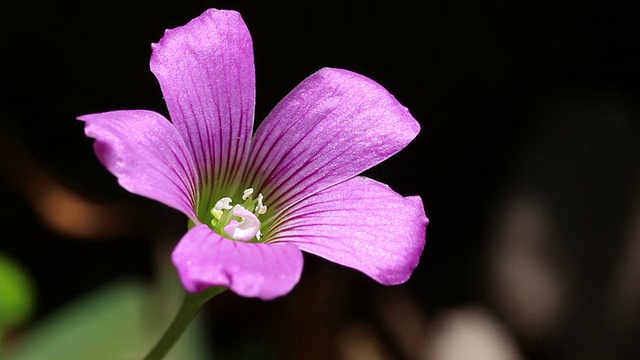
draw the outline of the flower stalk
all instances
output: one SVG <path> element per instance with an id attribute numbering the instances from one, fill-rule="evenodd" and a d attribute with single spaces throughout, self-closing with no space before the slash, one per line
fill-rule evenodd
<path id="1" fill-rule="evenodd" d="M 143 360 L 162 360 L 177 341 L 197 314 L 203 305 L 212 298 L 226 290 L 226 287 L 212 287 L 200 293 L 192 293 L 186 292 L 183 302 L 176 316 L 169 327 L 155 346 Z"/>

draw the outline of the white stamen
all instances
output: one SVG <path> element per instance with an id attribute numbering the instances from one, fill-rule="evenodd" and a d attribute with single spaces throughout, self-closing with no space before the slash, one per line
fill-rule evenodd
<path id="1" fill-rule="evenodd" d="M 255 214 L 240 205 L 235 205 L 232 210 L 232 215 L 241 218 L 240 222 L 234 219 L 229 222 L 224 228 L 224 230 L 232 239 L 242 241 L 248 241 L 254 238 L 260 230 L 260 222 Z"/>
<path id="2" fill-rule="evenodd" d="M 214 206 L 214 209 L 217 210 L 228 210 L 232 209 L 232 206 L 230 205 L 232 201 L 233 200 L 229 197 L 223 197 L 225 198 L 221 198 Z"/>
<path id="3" fill-rule="evenodd" d="M 232 209 L 232 206 L 230 206 L 232 199 L 228 197 L 224 197 L 217 202 L 211 210 L 211 214 L 213 215 L 215 219 L 219 220 L 223 214 L 223 210 L 227 210 Z"/>
<path id="4" fill-rule="evenodd" d="M 260 193 L 259 192 L 257 200 L 258 202 L 255 208 L 255 211 L 259 214 L 261 215 L 267 212 L 267 207 L 263 205 L 262 199 L 263 201 L 263 195 Z"/>
<path id="5" fill-rule="evenodd" d="M 242 198 L 243 201 L 246 201 L 248 197 L 252 195 L 254 191 L 254 189 L 253 188 L 249 188 L 245 190 L 244 190 Z"/>

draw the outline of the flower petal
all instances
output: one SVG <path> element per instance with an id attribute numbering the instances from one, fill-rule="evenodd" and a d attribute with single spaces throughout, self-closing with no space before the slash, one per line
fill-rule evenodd
<path id="1" fill-rule="evenodd" d="M 161 115 L 151 111 L 138 110 L 108 112 L 81 116 L 77 118 L 85 123 L 85 135 L 95 139 L 94 149 L 99 159 L 106 168 L 117 177 L 119 184 L 128 191 L 156 200 L 178 210 L 195 220 L 194 204 L 198 185 L 194 162 L 184 142 L 173 125 Z"/>
<path id="2" fill-rule="evenodd" d="M 186 290 L 192 292 L 199 292 L 213 286 L 226 286 L 239 295 L 247 297 L 258 297 L 266 301 L 286 294 L 298 283 L 302 271 L 303 261 L 302 253 L 292 244 L 283 244 L 246 243 L 223 238 L 205 225 L 200 225 L 191 229 L 181 240 L 173 252 L 172 260 L 177 269 L 181 280 Z"/>
<path id="3" fill-rule="evenodd" d="M 312 253 L 342 265 L 356 269 L 368 275 L 382 284 L 389 285 L 399 284 L 407 280 L 418 263 L 425 244 L 425 233 L 428 220 L 425 215 L 421 198 L 414 196 L 405 198 L 393 191 L 386 185 L 364 177 L 356 177 L 317 193 L 290 208 L 276 227 L 275 234 L 269 237 L 271 242 L 294 244 L 302 250 Z"/>
<path id="4" fill-rule="evenodd" d="M 152 71 L 159 81 L 172 121 L 182 135 L 197 161 L 198 168 L 205 183 L 215 182 L 218 187 L 229 181 L 228 177 L 241 173 L 242 158 L 246 157 L 253 127 L 255 102 L 255 72 L 251 37 L 239 13 L 232 11 L 209 9 L 186 25 L 167 31 L 158 44 L 154 44 L 150 65 Z"/>
<path id="5" fill-rule="evenodd" d="M 307 78 L 282 100 L 268 116 L 256 132 L 252 149 L 249 175 L 255 176 L 246 180 L 246 184 L 263 191 L 266 205 L 275 208 L 286 203 L 293 203 L 301 198 L 352 177 L 386 159 L 406 146 L 419 133 L 419 124 L 401 104 L 379 84 L 361 75 L 344 70 L 324 68 Z"/>

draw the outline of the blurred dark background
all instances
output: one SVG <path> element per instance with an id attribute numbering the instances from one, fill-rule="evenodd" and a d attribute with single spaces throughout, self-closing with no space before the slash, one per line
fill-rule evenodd
<path id="1" fill-rule="evenodd" d="M 153 280 L 156 243 L 177 241 L 186 222 L 180 214 L 146 199 L 127 194 L 97 161 L 77 115 L 120 109 L 148 109 L 167 114 L 158 84 L 149 70 L 150 43 L 158 41 L 166 28 L 180 26 L 209 7 L 239 10 L 253 36 L 257 76 L 257 124 L 290 89 L 317 69 L 327 66 L 350 69 L 378 81 L 406 106 L 423 127 L 419 136 L 404 151 L 366 173 L 404 195 L 420 194 L 430 221 L 424 255 L 410 282 L 388 289 L 355 272 L 306 255 L 302 283 L 288 296 L 268 303 L 226 294 L 209 309 L 211 342 L 230 358 L 250 341 L 268 349 L 256 358 L 367 359 L 365 350 L 353 354 L 348 350 L 373 344 L 380 359 L 480 359 L 486 350 L 487 359 L 640 359 L 640 202 L 639 169 L 640 52 L 636 13 L 615 3 L 474 1 L 440 2 L 295 2 L 122 0 L 82 2 L 54 1 L 7 2 L 0 13 L 0 208 L 2 212 L 0 250 L 22 263 L 34 278 L 39 300 L 32 324 L 84 293 L 122 276 Z"/>

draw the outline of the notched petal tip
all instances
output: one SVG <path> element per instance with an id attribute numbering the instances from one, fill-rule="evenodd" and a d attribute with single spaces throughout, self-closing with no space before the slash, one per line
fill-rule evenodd
<path id="1" fill-rule="evenodd" d="M 393 191 L 386 185 L 364 177 L 356 177 L 318 193 L 295 205 L 284 218 L 277 233 L 273 236 L 275 241 L 295 244 L 302 250 L 317 255 L 334 262 L 361 271 L 380 283 L 386 285 L 396 285 L 407 281 L 418 264 L 425 245 L 426 226 L 428 221 L 424 212 L 422 200 L 418 196 L 403 197 Z"/>
<path id="2" fill-rule="evenodd" d="M 166 31 L 164 35 L 153 48 L 150 61 L 150 69 L 159 82 L 172 122 L 185 140 L 190 152 L 194 155 L 199 172 L 204 180 L 214 182 L 227 178 L 227 171 L 238 168 L 249 150 L 249 143 L 253 128 L 255 101 L 255 72 L 251 36 L 239 13 L 225 10 L 210 9 L 186 24 Z"/>
<path id="3" fill-rule="evenodd" d="M 323 77 L 325 81 L 336 83 L 344 83 L 353 88 L 358 89 L 358 92 L 375 94 L 378 93 L 379 98 L 375 103 L 374 107 L 379 107 L 380 114 L 388 116 L 393 122 L 397 121 L 396 126 L 401 125 L 395 130 L 398 132 L 403 132 L 410 138 L 407 143 L 411 141 L 420 132 L 420 126 L 417 120 L 411 114 L 408 108 L 400 103 L 393 94 L 392 94 L 383 86 L 379 83 L 368 77 L 346 69 L 327 67 L 323 67 L 310 77 L 317 76 Z"/>
<path id="4" fill-rule="evenodd" d="M 171 123 L 161 115 L 151 111 L 141 110 L 127 110 L 85 115 L 77 118 L 85 123 L 85 134 L 94 140 L 94 150 L 101 163 L 117 178 L 120 185 L 130 192 L 159 201 L 182 212 L 190 218 L 195 219 L 194 200 L 197 189 L 197 180 L 192 158 L 188 154 L 183 141 Z"/>
<path id="5" fill-rule="evenodd" d="M 151 58 L 152 68 L 154 72 L 153 66 L 154 62 L 161 59 L 154 59 L 155 51 L 158 47 L 162 48 L 174 40 L 175 37 L 181 37 L 185 35 L 197 38 L 201 38 L 209 36 L 215 36 L 224 33 L 248 33 L 246 26 L 239 12 L 232 10 L 223 10 L 212 8 L 206 10 L 199 16 L 189 21 L 187 24 L 173 28 L 165 29 L 162 38 L 156 43 L 152 44 L 154 51 Z M 221 29 L 218 27 L 226 27 Z"/>
<path id="6" fill-rule="evenodd" d="M 294 203 L 301 198 L 355 176 L 395 154 L 409 144 L 418 134 L 420 127 L 409 111 L 378 83 L 362 75 L 343 69 L 323 68 L 305 79 L 282 100 L 259 126 L 254 139 L 251 170 L 265 180 L 262 186 L 269 189 L 287 189 L 285 195 L 279 197 L 271 205 L 275 207 L 282 206 L 285 202 Z"/>
<path id="7" fill-rule="evenodd" d="M 388 269 L 380 268 L 380 272 L 375 279 L 385 285 L 398 285 L 408 281 L 416 267 L 418 266 L 426 244 L 426 231 L 429 220 L 426 216 L 422 199 L 418 196 L 403 197 L 404 203 L 401 216 L 405 221 L 403 234 L 404 238 L 400 240 L 396 239 L 395 241 L 406 241 L 403 258 L 397 265 L 397 267 Z"/>

